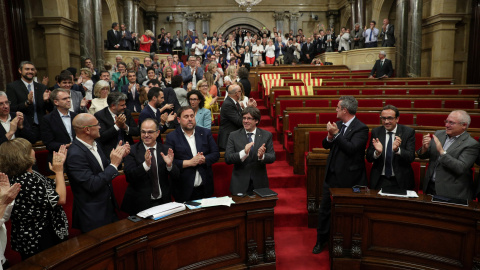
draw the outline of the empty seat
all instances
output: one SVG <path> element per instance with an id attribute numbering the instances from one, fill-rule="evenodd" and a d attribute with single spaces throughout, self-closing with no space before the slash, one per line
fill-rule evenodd
<path id="1" fill-rule="evenodd" d="M 350 95 L 354 96 L 359 95 L 360 91 L 359 89 L 342 89 L 344 90 L 339 90 L 339 95 Z"/>
<path id="2" fill-rule="evenodd" d="M 432 90 L 430 89 L 410 89 L 409 92 L 410 95 L 430 95 L 432 94 Z"/>
<path id="3" fill-rule="evenodd" d="M 416 125 L 421 126 L 444 126 L 445 124 L 444 122 L 448 116 L 448 114 L 417 114 L 416 123 Z"/>
<path id="4" fill-rule="evenodd" d="M 457 95 L 459 94 L 459 90 L 457 89 L 435 89 L 434 91 L 435 95 Z"/>
<path id="5" fill-rule="evenodd" d="M 280 111 L 279 115 L 276 115 L 276 127 L 278 132 L 283 132 L 283 120 L 280 119 L 281 116 L 283 116 L 284 110 L 288 107 L 303 107 L 303 101 L 301 100 L 281 100 L 280 102 L 279 100 L 280 106 Z"/>
<path id="6" fill-rule="evenodd" d="M 358 113 L 357 111 L 356 116 L 357 118 L 365 124 L 368 125 L 377 125 L 381 123 L 380 120 L 379 114 L 377 113 Z"/>
<path id="7" fill-rule="evenodd" d="M 442 106 L 442 101 L 440 100 L 414 100 L 414 108 L 441 108 Z"/>
<path id="8" fill-rule="evenodd" d="M 422 146 L 423 136 L 427 134 L 425 133 L 420 133 L 416 132 L 415 135 L 415 149 L 417 150 L 421 148 Z"/>
<path id="9" fill-rule="evenodd" d="M 386 85 L 406 85 L 406 81 L 386 81 Z"/>
<path id="10" fill-rule="evenodd" d="M 376 85 L 384 85 L 384 82 L 380 81 L 369 81 L 365 82 L 365 85 L 369 86 Z"/>
<path id="11" fill-rule="evenodd" d="M 358 99 L 358 107 L 362 108 L 363 107 L 383 107 L 383 101 L 380 99 Z"/>
<path id="12" fill-rule="evenodd" d="M 385 105 L 392 105 L 398 108 L 411 108 L 411 100 L 405 99 L 389 99 L 385 100 Z"/>
<path id="13" fill-rule="evenodd" d="M 471 100 L 445 100 L 444 107 L 444 108 L 459 109 L 474 109 L 475 107 L 475 101 Z"/>
<path id="14" fill-rule="evenodd" d="M 407 89 L 388 89 L 384 91 L 385 93 L 385 95 L 406 95 L 407 93 Z"/>
<path id="15" fill-rule="evenodd" d="M 305 101 L 305 107 L 329 107 L 329 101 L 327 100 L 314 100 L 308 99 L 306 100 Z"/>
<path id="16" fill-rule="evenodd" d="M 471 119 L 471 123 L 469 127 L 472 128 L 480 128 L 480 115 L 474 115 L 470 114 Z"/>
<path id="17" fill-rule="evenodd" d="M 364 82 L 358 82 L 346 81 L 345 84 L 347 86 L 363 86 L 364 84 Z"/>
<path id="18" fill-rule="evenodd" d="M 313 94 L 318 95 L 337 95 L 337 90 L 314 90 L 315 93 Z"/>
<path id="19" fill-rule="evenodd" d="M 418 193 L 420 189 L 421 170 L 421 166 L 419 162 L 412 162 L 411 165 L 413 170 L 415 186 L 414 190 Z"/>
<path id="20" fill-rule="evenodd" d="M 406 125 L 414 125 L 414 115 L 412 114 L 402 114 L 404 113 L 400 114 L 400 118 L 401 124 Z"/>
<path id="21" fill-rule="evenodd" d="M 461 90 L 461 93 L 467 95 L 480 95 L 480 89 L 465 89 Z"/>
<path id="22" fill-rule="evenodd" d="M 381 89 L 365 89 L 363 90 L 362 91 L 362 95 L 381 95 L 383 94 L 383 90 Z"/>
<path id="23" fill-rule="evenodd" d="M 323 85 L 326 86 L 342 86 L 345 84 L 342 82 L 325 82 L 324 80 Z"/>
<path id="24" fill-rule="evenodd" d="M 293 150 L 294 134 L 294 128 L 300 124 L 316 124 L 317 119 L 316 114 L 317 113 L 289 113 L 288 118 L 288 128 L 285 130 L 284 135 L 284 146 L 288 153 L 293 153 L 294 149 Z"/>
<path id="25" fill-rule="evenodd" d="M 408 81 L 407 84 L 410 85 L 428 85 L 428 81 Z"/>
<path id="26" fill-rule="evenodd" d="M 338 121 L 337 116 L 338 115 L 334 112 L 332 113 L 319 113 L 319 118 L 318 123 L 321 124 L 325 124 L 329 122 L 334 122 Z"/>
<path id="27" fill-rule="evenodd" d="M 446 81 L 448 80 L 443 81 L 439 80 L 437 81 L 433 80 L 432 82 L 431 80 L 429 84 L 432 85 L 450 85 L 452 84 L 451 81 Z"/>

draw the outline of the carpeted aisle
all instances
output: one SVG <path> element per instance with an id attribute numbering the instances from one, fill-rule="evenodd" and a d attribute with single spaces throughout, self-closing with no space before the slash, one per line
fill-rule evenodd
<path id="1" fill-rule="evenodd" d="M 274 143 L 274 147 L 276 154 L 276 162 L 267 166 L 270 188 L 278 193 L 278 200 L 275 209 L 275 244 L 277 269 L 299 270 L 306 269 L 330 269 L 329 257 L 327 250 L 317 255 L 311 253 L 316 239 L 316 230 L 307 228 L 306 189 L 306 176 L 293 174 L 293 167 L 289 165 L 286 159 L 286 153 L 282 146 L 278 140 L 279 134 L 275 134 L 275 129 L 273 126 L 273 121 L 267 113 L 267 109 L 263 106 L 258 106 L 262 113 L 262 119 L 259 127 L 267 130 L 273 133 Z M 257 104 L 262 104 L 263 102 L 257 99 Z"/>

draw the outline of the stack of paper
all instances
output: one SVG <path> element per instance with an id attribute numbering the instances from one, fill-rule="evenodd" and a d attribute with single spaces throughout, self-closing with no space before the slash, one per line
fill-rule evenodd
<path id="1" fill-rule="evenodd" d="M 231 197 L 227 196 L 223 197 L 217 198 L 212 198 L 202 199 L 201 202 L 201 207 L 224 206 L 228 206 L 230 207 L 232 203 L 235 203 L 232 199 Z"/>
<path id="2" fill-rule="evenodd" d="M 415 191 L 411 190 L 407 190 L 407 195 L 402 195 L 386 193 L 382 193 L 382 190 L 380 190 L 378 194 L 384 196 L 398 197 L 407 198 L 417 198 L 419 197 Z"/>
<path id="3" fill-rule="evenodd" d="M 174 213 L 182 211 L 186 209 L 185 205 L 181 203 L 174 202 L 170 202 L 165 204 L 153 207 L 145 210 L 138 213 L 137 216 L 144 218 L 158 219 L 159 218 L 170 215 Z"/>

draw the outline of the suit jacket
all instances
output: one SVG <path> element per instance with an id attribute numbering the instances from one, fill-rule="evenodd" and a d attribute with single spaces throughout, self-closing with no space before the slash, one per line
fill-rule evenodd
<path id="1" fill-rule="evenodd" d="M 68 162 L 66 162 L 67 174 L 74 197 L 73 208 L 72 226 L 79 229 L 83 232 L 87 232 L 99 227 L 109 224 L 118 219 L 114 209 L 118 207 L 115 198 L 111 182 L 118 175 L 118 171 L 111 165 L 101 149 L 97 143 L 97 150 L 101 158 L 104 170 L 102 169 L 96 158 L 86 146 L 76 139 L 68 149 L 67 158 Z"/>
<path id="2" fill-rule="evenodd" d="M 8 99 L 11 103 L 11 112 L 21 111 L 24 115 L 24 119 L 28 122 L 31 127 L 34 123 L 34 108 L 36 107 L 38 122 L 40 124 L 44 115 L 45 115 L 47 111 L 53 111 L 53 105 L 50 101 L 46 102 L 43 99 L 43 94 L 47 87 L 41 84 L 34 82 L 34 95 L 36 106 L 34 104 L 30 104 L 27 108 L 24 103 L 27 101 L 29 93 L 25 85 L 22 80 L 18 80 L 6 85 L 6 91 Z"/>
<path id="3" fill-rule="evenodd" d="M 118 131 L 114 128 L 115 122 L 110 112 L 108 106 L 94 114 L 99 122 L 101 127 L 100 132 L 100 137 L 96 140 L 101 144 L 103 152 L 109 155 L 113 149 L 117 146 L 118 142 L 119 132 L 122 132 L 124 140 L 123 143 L 129 142 L 130 145 L 133 145 L 133 136 L 139 136 L 140 134 L 139 129 L 136 123 L 132 117 L 131 112 L 127 109 L 125 109 L 124 113 L 126 117 L 126 123 L 129 127 L 128 135 L 124 130 L 121 129 Z"/>
<path id="4" fill-rule="evenodd" d="M 336 40 L 336 41 L 338 44 L 338 49 L 339 51 L 342 47 L 346 50 L 350 50 L 350 42 L 349 44 L 350 39 L 350 35 L 349 33 L 345 33 L 341 36 L 339 35 Z"/>
<path id="5" fill-rule="evenodd" d="M 315 49 L 314 55 L 320 54 L 325 52 L 326 48 L 326 36 L 322 36 L 324 37 L 319 37 L 313 42 Z"/>
<path id="6" fill-rule="evenodd" d="M 239 193 L 246 194 L 251 179 L 253 182 L 254 189 L 269 187 L 266 165 L 275 162 L 275 152 L 273 148 L 272 134 L 270 132 L 257 128 L 254 141 L 254 145 L 251 149 L 250 155 L 242 162 L 240 158 L 240 153 L 248 142 L 246 130 L 242 128 L 231 133 L 229 137 L 225 153 L 225 160 L 227 164 L 234 164 L 230 186 L 231 193 L 235 195 Z M 263 161 L 258 159 L 258 150 L 264 143 L 266 148 Z"/>
<path id="7" fill-rule="evenodd" d="M 389 24 L 387 28 L 387 32 L 383 31 L 383 27 L 382 30 L 382 31 L 380 35 L 384 37 L 382 44 L 383 47 L 393 47 L 395 43 L 394 26 L 395 25 Z M 385 35 L 388 38 L 386 39 L 385 40 Z"/>
<path id="8" fill-rule="evenodd" d="M 189 66 L 185 66 L 182 70 L 181 75 L 183 79 L 184 85 L 184 89 L 187 89 L 188 83 L 191 82 L 192 82 L 193 76 L 192 77 L 191 67 Z M 198 67 L 195 72 L 197 83 L 203 78 L 204 71 L 203 70 L 201 67 Z"/>
<path id="9" fill-rule="evenodd" d="M 121 31 L 116 31 L 116 34 L 115 34 L 113 29 L 109 29 L 111 30 L 107 31 L 107 44 L 108 50 L 120 50 L 121 48 L 120 46 L 118 49 L 114 47 L 114 46 L 118 44 L 121 45 L 121 40 L 122 38 Z"/>
<path id="10" fill-rule="evenodd" d="M 166 110 L 163 112 L 171 113 L 172 111 L 175 113 L 177 112 L 180 107 L 180 105 L 178 101 L 177 96 L 173 88 L 169 87 L 165 87 L 162 91 L 164 94 L 164 102 L 162 103 L 162 107 L 163 106 L 167 104 L 173 104 L 174 106 L 173 110 Z"/>
<path id="11" fill-rule="evenodd" d="M 145 119 L 150 118 L 154 119 L 159 123 L 160 127 L 159 126 L 161 133 L 163 133 L 169 128 L 165 125 L 161 126 L 161 122 L 160 118 L 161 114 L 159 109 L 155 110 L 157 111 L 155 113 L 150 106 L 146 105 L 139 115 L 138 124 L 139 128 L 140 128 L 142 123 Z M 157 138 L 157 142 L 162 143 L 162 139 L 161 136 L 158 136 Z"/>
<path id="12" fill-rule="evenodd" d="M 181 202 L 187 201 L 191 196 L 194 186 L 196 171 L 198 171 L 202 179 L 202 183 L 206 196 L 209 197 L 213 195 L 214 188 L 213 177 L 212 164 L 218 161 L 219 157 L 220 157 L 218 148 L 213 138 L 210 130 L 197 126 L 195 128 L 195 139 L 197 152 L 202 152 L 205 157 L 206 163 L 192 167 L 183 168 L 183 164 L 184 160 L 188 160 L 193 158 L 192 152 L 190 147 L 180 126 L 179 127 L 167 135 L 165 145 L 167 148 L 171 148 L 174 152 L 174 162 L 177 167 L 180 168 L 180 180 L 173 183 L 173 194 L 176 201 Z"/>
<path id="13" fill-rule="evenodd" d="M 36 136 L 31 127 L 27 121 L 23 121 L 23 129 L 21 129 L 17 128 L 17 130 L 14 135 L 15 135 L 15 138 L 23 138 L 27 140 L 32 144 L 36 143 Z M 0 125 L 0 144 L 4 143 L 4 142 L 8 141 L 7 137 L 6 136 L 7 131 L 4 129 L 3 125 Z M 16 117 L 16 113 L 12 112 L 10 114 L 12 120 Z"/>
<path id="14" fill-rule="evenodd" d="M 365 150 L 368 138 L 368 127 L 357 118 L 355 118 L 344 132 L 344 135 L 339 135 L 331 142 L 329 142 L 326 137 L 323 141 L 323 145 L 325 149 L 331 149 L 327 160 L 325 181 L 330 187 L 337 188 L 349 188 L 355 185 L 367 185 L 365 162 Z M 331 171 L 335 172 L 337 182 L 330 181 L 329 176 L 331 175 Z M 336 123 L 339 128 L 343 125 L 342 121 Z"/>
<path id="15" fill-rule="evenodd" d="M 133 48 L 133 39 L 130 31 L 125 30 L 125 36 L 122 35 L 124 34 L 121 34 L 121 39 L 120 43 L 121 47 L 123 50 L 127 50 L 131 51 Z M 123 32 L 121 30 L 120 33 L 122 33 Z"/>
<path id="16" fill-rule="evenodd" d="M 278 41 L 275 41 L 274 46 L 275 44 L 275 57 L 277 60 L 279 56 L 280 50 L 282 51 L 282 55 L 286 54 L 285 53 L 286 44 L 284 42 L 278 43 Z M 280 45 L 283 45 L 281 48 Z"/>
<path id="17" fill-rule="evenodd" d="M 183 41 L 184 41 L 182 36 L 178 36 L 174 35 L 172 38 L 173 49 L 174 48 L 181 48 L 183 51 L 184 46 Z M 176 45 L 178 40 L 179 42 L 180 40 L 180 47 L 177 47 Z"/>
<path id="18" fill-rule="evenodd" d="M 238 110 L 236 105 L 232 98 L 226 97 L 221 107 L 220 116 L 221 122 L 220 120 L 220 125 L 218 139 L 218 144 L 220 149 L 226 149 L 228 138 L 231 132 L 235 131 L 243 127 L 242 117 L 241 110 L 242 109 Z"/>
<path id="19" fill-rule="evenodd" d="M 74 111 L 76 114 L 83 113 L 87 113 L 88 111 L 86 107 L 83 107 L 83 110 L 80 105 L 83 98 L 81 92 L 71 90 L 71 99 Z"/>
<path id="20" fill-rule="evenodd" d="M 469 132 L 463 132 L 452 144 L 446 151 L 446 155 L 440 156 L 440 155 L 432 138 L 429 149 L 424 153 L 420 155 L 421 149 L 417 151 L 419 158 L 424 159 L 429 158 L 429 166 L 422 184 L 424 193 L 426 192 L 428 184 L 432 177 L 434 171 L 436 171 L 435 180 L 435 187 L 437 195 L 454 198 L 465 199 L 472 199 L 473 195 L 473 177 L 471 169 L 479 154 L 480 144 L 470 136 Z M 435 131 L 435 135 L 443 146 L 446 140 L 446 130 Z"/>
<path id="21" fill-rule="evenodd" d="M 415 186 L 413 171 L 411 164 L 415 158 L 415 131 L 411 128 L 403 125 L 397 124 L 397 128 L 395 136 L 399 136 L 401 138 L 402 142 L 399 148 L 400 154 L 393 153 L 392 166 L 393 172 L 396 178 L 399 187 L 403 189 L 413 190 Z M 386 145 L 385 141 L 386 135 L 386 129 L 382 126 L 372 129 L 371 138 L 378 138 L 384 147 L 382 153 L 376 160 L 374 157 L 375 148 L 372 142 L 370 141 L 366 156 L 367 162 L 373 162 L 372 169 L 370 175 L 370 185 L 372 189 L 376 189 L 384 167 L 386 151 Z M 392 135 L 392 144 L 395 139 Z"/>
<path id="22" fill-rule="evenodd" d="M 124 170 L 126 177 L 126 179 L 129 184 L 126 190 L 122 204 L 122 210 L 126 212 L 130 215 L 134 215 L 141 211 L 149 208 L 152 194 L 152 188 L 151 171 L 145 171 L 143 164 L 145 160 L 145 154 L 146 150 L 142 140 L 131 147 L 130 154 L 125 159 L 125 166 Z M 179 181 L 180 172 L 177 166 L 174 163 L 170 172 L 167 170 L 166 165 L 160 153 L 168 154 L 168 148 L 158 142 L 156 147 L 157 157 L 157 165 L 160 189 L 162 194 L 160 199 L 162 203 L 167 203 L 171 201 L 171 187 L 172 179 L 169 179 L 169 174 L 175 181 Z"/>
<path id="23" fill-rule="evenodd" d="M 168 42 L 166 38 L 162 38 L 160 46 L 162 47 L 162 52 L 165 53 L 172 53 L 173 44 L 172 39 L 168 39 Z"/>
<path id="24" fill-rule="evenodd" d="M 197 111 L 195 116 L 196 124 L 196 125 L 207 129 L 211 129 L 212 120 L 211 115 L 211 111 L 207 109 L 203 108 L 202 108 Z"/>
<path id="25" fill-rule="evenodd" d="M 140 96 L 139 92 L 137 92 L 141 89 L 135 89 L 135 97 L 133 97 L 132 93 L 128 91 L 129 84 L 126 85 L 122 86 L 121 91 L 123 93 L 126 95 L 127 95 L 127 102 L 126 100 L 127 109 L 131 111 L 132 112 L 136 111 L 137 112 L 141 112 L 142 110 L 139 98 Z"/>
<path id="26" fill-rule="evenodd" d="M 382 60 L 376 60 L 374 67 L 373 67 L 370 75 L 375 75 L 376 78 L 379 78 L 385 75 L 387 75 L 389 78 L 392 77 L 393 73 L 393 68 L 391 60 L 385 58 L 385 60 L 383 66 L 381 66 L 380 61 Z"/>
<path id="27" fill-rule="evenodd" d="M 41 137 L 42 141 L 46 148 L 49 152 L 48 157 L 48 161 L 51 162 L 52 161 L 53 151 L 58 151 L 61 145 L 71 143 L 72 141 L 64 124 L 57 109 L 54 109 L 51 113 L 47 115 L 42 119 L 42 123 L 40 127 L 41 133 Z M 73 112 L 70 112 L 70 121 L 71 123 L 77 114 Z M 72 132 L 73 140 L 75 137 L 75 132 L 72 125 Z"/>
<path id="28" fill-rule="evenodd" d="M 314 56 L 315 48 L 313 43 L 310 43 L 308 47 L 306 42 L 302 47 L 302 52 L 304 56 L 304 61 L 307 63 L 311 63 L 312 60 Z M 310 57 L 310 59 L 307 59 L 306 55 L 308 54 Z"/>
<path id="29" fill-rule="evenodd" d="M 147 67 L 140 65 L 140 67 L 138 69 L 136 74 L 137 78 L 137 81 L 141 86 L 143 82 L 148 80 L 147 77 Z M 128 82 L 127 83 L 128 85 Z"/>
<path id="30" fill-rule="evenodd" d="M 350 33 L 350 38 L 352 49 L 355 47 L 355 43 L 354 38 L 359 38 L 358 43 L 359 48 L 364 48 L 364 42 L 365 38 L 363 35 L 363 29 L 361 28 L 360 27 L 358 32 L 355 32 L 355 29 L 351 30 Z"/>

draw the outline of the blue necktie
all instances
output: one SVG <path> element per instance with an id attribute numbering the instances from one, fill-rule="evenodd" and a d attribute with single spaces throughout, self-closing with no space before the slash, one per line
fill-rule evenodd
<path id="1" fill-rule="evenodd" d="M 388 132 L 389 138 L 386 149 L 385 164 L 385 176 L 387 177 L 391 177 L 392 175 L 392 155 L 393 157 L 392 148 L 392 132 Z"/>
<path id="2" fill-rule="evenodd" d="M 39 123 L 37 113 L 36 107 L 35 96 L 33 96 L 34 113 L 34 123 L 38 125 Z M 30 93 L 32 91 L 31 86 L 31 84 L 28 84 L 28 92 Z"/>
<path id="3" fill-rule="evenodd" d="M 373 31 L 374 30 L 370 29 L 370 33 L 369 40 L 372 41 L 372 37 Z"/>
<path id="4" fill-rule="evenodd" d="M 253 137 L 253 133 L 247 133 L 248 139 L 248 143 L 249 143 L 253 142 L 252 135 Z"/>

